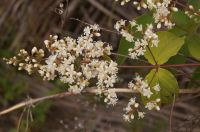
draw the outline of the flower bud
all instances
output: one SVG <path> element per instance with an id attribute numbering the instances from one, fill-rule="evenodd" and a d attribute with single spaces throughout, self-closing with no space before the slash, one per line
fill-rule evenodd
<path id="1" fill-rule="evenodd" d="M 33 54 L 34 54 L 38 51 L 36 47 L 33 47 L 32 51 L 30 52 Z"/>

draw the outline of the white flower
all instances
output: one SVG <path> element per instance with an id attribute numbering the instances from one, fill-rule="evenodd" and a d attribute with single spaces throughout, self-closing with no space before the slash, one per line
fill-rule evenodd
<path id="1" fill-rule="evenodd" d="M 57 55 L 52 55 L 48 57 L 45 62 L 46 62 L 48 69 L 52 69 L 51 68 L 54 70 L 54 66 Z"/>
<path id="2" fill-rule="evenodd" d="M 133 89 L 135 85 L 134 84 L 132 81 L 128 83 L 128 88 Z"/>
<path id="3" fill-rule="evenodd" d="M 89 26 L 88 26 L 84 28 L 84 35 L 89 36 L 90 34 L 91 29 L 90 28 Z"/>
<path id="4" fill-rule="evenodd" d="M 143 30 L 143 26 L 141 24 L 136 27 L 137 31 L 141 32 Z"/>
<path id="5" fill-rule="evenodd" d="M 105 97 L 104 102 L 110 105 L 116 105 L 116 104 L 118 100 L 117 96 L 114 89 L 113 90 L 109 90 L 109 88 L 106 93 L 105 91 L 106 99 Z"/>
<path id="6" fill-rule="evenodd" d="M 139 119 L 144 118 L 144 116 L 145 112 L 138 112 L 138 117 Z"/>
<path id="7" fill-rule="evenodd" d="M 147 110 L 153 110 L 151 109 L 155 108 L 155 103 L 151 102 L 148 102 L 145 106 L 145 108 L 149 109 Z"/>
<path id="8" fill-rule="evenodd" d="M 158 104 L 160 101 L 160 99 L 156 99 L 155 101 L 151 101 L 146 104 L 145 107 L 146 108 L 149 110 L 155 109 L 159 111 L 160 109 L 159 105 Z"/>
<path id="9" fill-rule="evenodd" d="M 130 120 L 129 115 L 124 114 L 123 117 L 124 121 L 129 122 L 130 122 Z"/>
<path id="10" fill-rule="evenodd" d="M 137 98 L 132 98 L 128 101 L 130 102 L 128 103 L 126 108 L 124 108 L 125 114 L 123 116 L 124 120 L 130 122 L 131 119 L 132 121 L 135 117 L 136 111 L 138 113 L 138 117 L 139 119 L 144 117 L 145 112 L 144 114 L 144 112 L 140 112 L 139 109 L 139 103 L 138 103 L 134 100 Z"/>
<path id="11" fill-rule="evenodd" d="M 115 25 L 114 24 L 114 28 L 118 31 L 120 31 L 121 28 L 125 26 L 125 24 L 126 20 L 120 19 L 122 20 L 117 21 Z"/>
<path id="12" fill-rule="evenodd" d="M 151 43 L 153 44 L 150 46 L 155 47 L 153 46 L 157 47 L 158 46 L 158 42 L 159 42 L 157 34 L 156 35 L 153 31 L 153 25 L 151 24 L 147 24 L 147 28 L 144 30 L 143 31 L 142 25 L 138 25 L 137 29 L 138 31 L 142 31 L 144 32 L 143 37 L 144 38 L 138 39 L 135 41 L 134 42 L 135 44 L 134 48 L 132 48 L 128 49 L 129 52 L 129 56 L 133 59 L 138 59 L 139 56 L 143 56 L 145 54 L 146 50 L 146 46 L 148 46 L 150 42 Z"/>
<path id="13" fill-rule="evenodd" d="M 133 27 L 137 25 L 137 24 L 135 20 L 133 20 L 129 22 L 132 28 Z"/>
<path id="14" fill-rule="evenodd" d="M 156 91 L 159 92 L 160 90 L 160 86 L 161 85 L 157 84 L 152 88 Z"/>
<path id="15" fill-rule="evenodd" d="M 144 88 L 146 89 L 142 89 L 142 91 L 141 91 L 143 96 L 147 96 L 145 97 L 150 98 L 153 93 L 151 92 L 150 88 Z"/>
<path id="16" fill-rule="evenodd" d="M 155 9 L 155 13 L 153 14 L 154 20 L 155 18 L 155 23 L 157 23 L 157 28 L 161 28 L 161 23 L 164 23 L 164 26 L 168 27 L 169 29 L 173 27 L 171 26 L 174 26 L 174 24 L 170 21 L 168 17 L 170 14 L 171 13 L 169 9 L 168 11 L 169 4 L 171 3 L 171 0 L 166 0 L 161 3 L 157 3 Z"/>
<path id="17" fill-rule="evenodd" d="M 123 37 L 125 37 L 126 40 L 130 42 L 134 42 L 133 41 L 134 36 L 130 34 L 130 33 L 125 30 L 121 30 L 121 32 L 120 32 Z"/>
<path id="18" fill-rule="evenodd" d="M 130 119 L 134 120 L 132 119 L 134 119 L 134 115 L 132 114 L 131 113 Z"/>
<path id="19" fill-rule="evenodd" d="M 121 4 L 120 2 L 121 6 L 122 6 L 131 1 L 129 0 L 121 0 Z M 117 0 L 116 0 L 114 1 L 119 1 Z"/>
<path id="20" fill-rule="evenodd" d="M 135 100 L 135 98 L 131 98 L 129 101 L 130 105 L 132 105 L 136 103 Z"/>

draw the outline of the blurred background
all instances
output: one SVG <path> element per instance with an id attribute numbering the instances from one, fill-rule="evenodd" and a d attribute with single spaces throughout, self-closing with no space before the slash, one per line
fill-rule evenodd
<path id="1" fill-rule="evenodd" d="M 131 20 L 146 11 L 138 11 L 130 4 L 122 7 L 113 0 L 0 0 L 0 58 L 6 57 L 10 57 L 16 54 L 22 48 L 29 50 L 34 46 L 41 48 L 45 46 L 43 42 L 51 34 L 56 34 L 60 37 L 69 35 L 75 38 L 81 34 L 84 26 L 86 26 L 83 22 L 92 24 L 97 23 L 102 27 L 114 31 L 113 26 L 116 20 L 125 19 Z M 164 132 L 168 131 L 171 105 L 163 105 L 160 112 L 153 111 L 146 114 L 145 120 L 135 120 L 131 123 L 124 122 L 122 118 L 123 109 L 127 104 L 128 100 L 132 95 L 126 95 L 120 94 L 119 99 L 119 104 L 114 107 L 109 107 L 104 104 L 101 99 L 89 94 L 72 97 L 66 97 L 62 99 L 51 100 L 39 103 L 35 105 L 21 109 L 0 117 L 0 132 L 15 132 L 18 130 L 21 132 L 82 132 Z M 43 80 L 38 76 L 33 75 L 29 76 L 23 71 L 18 71 L 13 67 L 7 65 L 0 59 L 0 110 L 5 109 L 15 104 L 30 98 L 36 98 L 61 92 L 66 90 L 65 86 L 57 80 L 49 82 Z M 172 121 L 173 130 L 179 132 L 200 132 L 200 93 L 188 94 L 179 95 L 174 106 Z M 111 43 L 115 52 L 117 51 L 120 35 L 102 30 L 101 40 Z M 127 82 L 131 80 L 135 72 L 134 70 L 126 70 L 120 70 L 121 83 L 117 85 L 123 87 L 127 87 Z M 190 72 L 195 69 L 186 69 L 181 69 L 187 76 L 177 75 L 181 88 L 186 88 L 191 80 Z M 199 87 L 200 81 L 200 76 L 192 79 L 195 81 L 195 87 Z M 141 62 L 131 62 L 127 61 L 127 64 L 138 64 Z M 59 5 L 63 2 L 63 10 Z M 140 71 L 145 75 L 148 71 Z M 79 19 L 80 21 L 74 20 Z"/>

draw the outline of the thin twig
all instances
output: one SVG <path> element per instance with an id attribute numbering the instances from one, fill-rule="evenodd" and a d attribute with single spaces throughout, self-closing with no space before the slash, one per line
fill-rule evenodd
<path id="1" fill-rule="evenodd" d="M 57 98 L 61 98 L 67 96 L 73 95 L 73 93 L 69 92 L 62 92 L 64 93 L 60 93 L 52 95 L 39 98 L 34 99 L 30 99 L 26 101 L 24 101 L 9 108 L 5 110 L 0 112 L 0 116 L 10 112 L 17 109 L 27 106 L 34 104 L 38 102 L 50 99 Z"/>
<path id="2" fill-rule="evenodd" d="M 74 20 L 79 22 L 85 25 L 87 25 L 91 26 L 92 24 L 85 22 L 76 18 L 69 18 L 69 20 Z M 100 29 L 105 31 L 108 32 L 116 34 L 120 35 L 119 34 L 119 33 L 115 31 L 110 30 L 102 27 L 100 27 Z"/>
<path id="3" fill-rule="evenodd" d="M 169 121 L 169 132 L 172 132 L 172 123 L 173 111 L 175 103 L 175 93 L 173 97 L 173 102 L 171 107 Z"/>
<path id="4" fill-rule="evenodd" d="M 23 116 L 26 110 L 26 107 L 25 107 L 22 112 L 18 121 L 17 130 L 15 131 L 20 132 L 20 128 Z"/>
<path id="5" fill-rule="evenodd" d="M 69 2 L 70 1 L 66 0 L 66 4 L 67 4 L 63 14 L 61 16 L 61 29 L 63 29 L 66 19 L 68 15 L 68 12 Z"/>

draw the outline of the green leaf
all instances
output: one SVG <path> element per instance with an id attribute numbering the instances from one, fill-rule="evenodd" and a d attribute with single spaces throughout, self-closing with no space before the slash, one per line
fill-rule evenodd
<path id="1" fill-rule="evenodd" d="M 154 60 L 155 57 L 155 59 L 158 64 L 162 64 L 168 61 L 170 57 L 175 56 L 184 43 L 184 37 L 179 37 L 172 33 L 166 31 L 162 32 L 159 32 L 157 33 L 159 38 L 159 42 L 158 47 L 150 47 L 150 50 L 147 47 L 147 50 L 145 54 L 145 58 L 147 59 L 149 63 L 154 64 L 156 64 Z M 153 53 L 154 59 L 152 56 Z M 149 51 L 151 50 L 151 52 Z"/>
<path id="2" fill-rule="evenodd" d="M 150 83 L 150 86 L 151 88 L 157 84 L 159 84 L 161 89 L 160 92 L 160 98 L 162 103 L 168 103 L 172 101 L 173 99 L 174 94 L 177 95 L 178 93 L 179 88 L 178 83 L 176 79 L 173 75 L 172 73 L 165 69 L 161 68 L 159 68 L 157 72 L 156 69 L 152 69 L 146 77 L 145 79 Z"/>
<path id="3" fill-rule="evenodd" d="M 122 37 L 119 44 L 118 51 L 117 53 L 120 54 L 124 55 L 128 55 L 128 49 L 134 47 L 134 43 L 131 43 L 124 39 L 126 38 Z M 138 24 L 140 24 L 144 25 L 149 24 L 153 22 L 153 17 L 149 14 L 144 14 L 136 18 L 135 19 Z M 121 56 L 117 56 L 116 61 L 118 64 L 123 64 L 125 62 L 126 58 L 126 57 Z M 135 32 L 136 29 L 131 29 L 129 25 L 129 30 L 132 30 L 130 31 Z M 135 35 L 136 38 L 140 36 L 136 34 Z"/>
<path id="4" fill-rule="evenodd" d="M 181 64 L 185 63 L 186 59 L 184 56 L 178 54 L 170 58 L 168 62 L 166 63 L 169 64 Z"/>
<path id="5" fill-rule="evenodd" d="M 189 53 L 188 48 L 186 44 L 184 44 L 179 51 L 179 53 L 172 57 L 167 61 L 167 64 L 182 64 L 186 62 L 186 58 L 188 57 L 185 57 L 189 55 Z"/>
<path id="6" fill-rule="evenodd" d="M 145 13 L 147 14 L 144 14 L 136 18 L 136 22 L 139 24 L 146 25 L 147 24 L 151 24 L 154 20 L 151 14 Z"/>
<path id="7" fill-rule="evenodd" d="M 184 30 L 175 26 L 176 27 L 174 27 L 168 31 L 172 33 L 173 33 L 178 36 L 181 37 L 187 35 L 187 31 Z"/>
<path id="8" fill-rule="evenodd" d="M 193 6 L 195 10 L 196 10 L 200 9 L 200 0 L 188 0 L 188 4 Z"/>
<path id="9" fill-rule="evenodd" d="M 184 12 L 185 11 L 180 11 L 176 12 L 173 12 L 172 15 L 172 22 L 174 22 L 176 26 L 175 27 L 180 29 L 181 30 L 186 31 L 184 32 L 192 33 L 196 31 L 199 25 L 198 23 L 197 23 L 192 19 L 187 16 Z"/>
<path id="10" fill-rule="evenodd" d="M 186 43 L 187 45 L 190 53 L 192 57 L 196 58 L 196 59 L 200 60 L 200 35 L 198 34 L 194 34 L 192 35 L 188 37 L 187 36 Z"/>
<path id="11" fill-rule="evenodd" d="M 120 42 L 118 49 L 118 54 L 127 55 L 128 55 L 128 49 L 133 47 L 135 45 L 133 43 L 129 42 L 123 37 L 122 37 L 120 41 Z M 116 61 L 118 64 L 123 64 L 126 59 L 126 57 L 122 56 L 117 56 Z"/>

